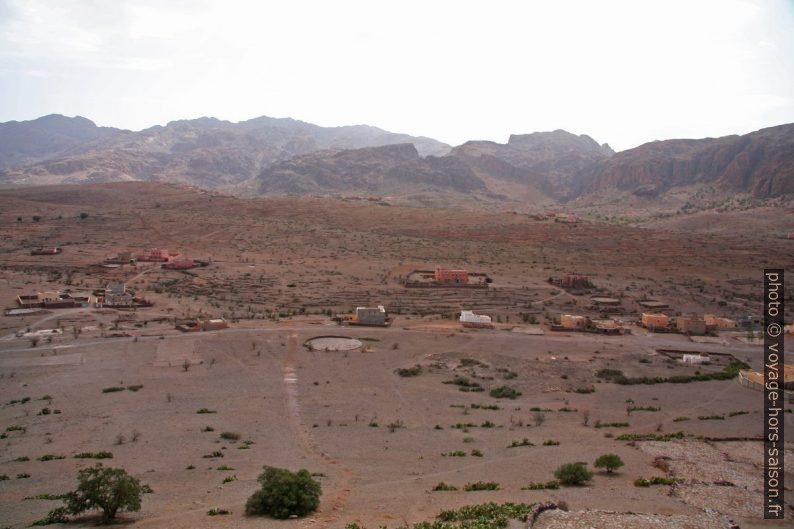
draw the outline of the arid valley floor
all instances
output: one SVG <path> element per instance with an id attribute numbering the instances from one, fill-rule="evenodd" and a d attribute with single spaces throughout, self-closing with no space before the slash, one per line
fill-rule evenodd
<path id="1" fill-rule="evenodd" d="M 762 269 L 794 264 L 794 240 L 777 239 L 751 227 L 726 233 L 585 222 L 571 225 L 535 219 L 525 214 L 391 206 L 370 201 L 323 198 L 240 199 L 173 185 L 130 183 L 0 190 L 0 299 L 10 308 L 19 294 L 55 290 L 92 291 L 118 280 L 154 306 L 130 311 L 94 307 L 55 309 L 32 316 L 0 316 L 0 476 L 0 527 L 25 528 L 59 503 L 36 497 L 73 489 L 77 470 L 95 461 L 73 457 L 82 452 L 112 451 L 108 464 L 122 467 L 152 487 L 139 513 L 124 514 L 123 521 L 140 528 L 289 527 L 399 526 L 433 519 L 441 510 L 485 502 L 566 502 L 569 510 L 542 514 L 534 527 L 547 529 L 601 527 L 726 528 L 730 519 L 743 528 L 791 526 L 794 509 L 794 444 L 786 451 L 787 521 L 762 521 L 762 394 L 732 380 L 620 385 L 597 375 L 602 369 L 619 370 L 629 377 L 664 377 L 722 370 L 727 360 L 691 367 L 668 358 L 668 351 L 701 352 L 762 368 L 762 347 L 740 330 L 696 340 L 674 333 L 652 333 L 634 324 L 626 336 L 551 331 L 548 322 L 566 311 L 598 317 L 592 295 L 618 297 L 620 316 L 637 319 L 642 298 L 665 300 L 677 313 L 712 313 L 736 319 L 761 313 Z M 320 511 L 307 519 L 283 521 L 246 517 L 243 507 L 264 465 L 310 470 L 324 487 Z M 547 482 L 561 463 L 593 460 L 606 452 L 618 453 L 626 465 L 614 474 L 598 472 L 588 486 L 524 491 L 530 483 Z M 492 277 L 488 289 L 406 288 L 402 281 L 410 271 L 440 266 L 463 267 Z M 145 262 L 112 269 L 97 266 L 108 256 L 151 247 L 169 248 L 211 265 L 182 273 Z M 387 328 L 340 327 L 332 317 L 372 304 L 384 304 L 395 321 Z M 304 343 L 323 334 L 355 337 L 363 346 L 349 351 L 310 350 Z M 176 331 L 174 321 L 202 316 L 229 320 L 229 329 L 194 333 Z M 586 294 L 571 293 L 547 282 L 569 271 L 587 275 L 597 288 Z M 463 308 L 493 315 L 495 329 L 463 329 L 453 316 Z M 522 392 L 517 399 L 493 399 L 488 390 L 506 384 Z M 635 486 L 634 480 L 658 476 L 679 478 L 677 485 Z M 465 492 L 466 483 L 497 481 L 499 490 Z M 59 245 L 62 254 L 31 257 L 31 248 Z M 788 337 L 785 362 L 794 363 L 794 338 Z M 785 427 L 794 432 L 793 404 L 788 404 Z M 210 508 L 228 508 L 230 516 L 208 517 Z M 457 491 L 432 491 L 441 482 L 457 487 Z M 416 367 L 415 376 L 400 376 L 398 370 Z M 464 378 L 483 392 L 453 382 Z M 240 434 L 237 440 L 221 438 L 223 431 Z M 646 433 L 661 440 L 631 440 Z"/>

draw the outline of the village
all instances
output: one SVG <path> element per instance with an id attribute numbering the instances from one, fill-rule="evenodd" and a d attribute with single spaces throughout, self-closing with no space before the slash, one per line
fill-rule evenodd
<path id="1" fill-rule="evenodd" d="M 245 504 L 264 465 L 309 470 L 323 486 L 322 506 L 312 521 L 318 527 L 400 527 L 399 512 L 411 524 L 431 519 L 443 510 L 493 502 L 567 503 L 573 512 L 593 512 L 616 525 L 726 529 L 727 520 L 756 520 L 759 514 L 756 449 L 761 432 L 759 399 L 764 382 L 757 280 L 742 258 L 726 259 L 724 245 L 760 252 L 759 241 L 678 235 L 543 216 L 543 220 L 508 213 L 474 217 L 465 213 L 384 207 L 375 202 L 289 199 L 249 202 L 158 185 L 154 196 L 142 188 L 114 200 L 101 186 L 61 218 L 61 194 L 38 222 L 12 222 L 13 234 L 1 240 L 0 325 L 0 477 L 0 515 L 13 529 L 27 527 L 58 505 L 54 497 L 73 487 L 75 473 L 93 462 L 82 454 L 113 454 L 102 464 L 124 468 L 152 487 L 140 510 L 124 520 L 150 527 L 260 527 L 300 526 L 301 521 L 273 522 L 245 515 Z M 569 487 L 554 482 L 557 467 L 583 461 L 595 474 L 587 486 Z M 592 468 L 597 456 L 616 453 L 626 466 L 612 475 Z M 783 382 L 787 403 L 794 385 L 790 345 L 786 348 Z M 621 251 L 604 248 L 603 232 L 614 234 Z M 655 262 L 650 266 L 643 251 L 651 245 Z M 717 271 L 704 279 L 703 267 Z"/>

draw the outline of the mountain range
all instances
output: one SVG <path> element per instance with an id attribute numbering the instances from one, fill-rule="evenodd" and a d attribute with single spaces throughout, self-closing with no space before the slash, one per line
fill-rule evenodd
<path id="1" fill-rule="evenodd" d="M 704 139 L 680 139 L 655 141 L 619 153 L 585 135 L 577 135 L 561 130 L 512 135 L 505 144 L 488 141 L 469 141 L 455 148 L 430 138 L 394 133 L 366 125 L 323 127 L 287 118 L 261 117 L 236 123 L 210 118 L 175 121 L 136 132 L 97 126 L 86 118 L 49 115 L 30 121 L 0 123 L 0 184 L 28 185 L 128 181 L 168 181 L 244 195 L 277 194 L 348 194 L 407 197 L 466 197 L 492 201 L 513 201 L 549 204 L 594 196 L 629 195 L 651 199 L 690 186 L 710 185 L 724 193 L 747 193 L 760 198 L 794 194 L 794 124 L 771 127 L 748 134 Z"/>

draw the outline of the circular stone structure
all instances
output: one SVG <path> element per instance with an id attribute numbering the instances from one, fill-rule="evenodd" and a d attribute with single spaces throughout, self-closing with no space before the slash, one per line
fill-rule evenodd
<path id="1" fill-rule="evenodd" d="M 338 336 L 319 336 L 306 341 L 305 345 L 312 350 L 317 351 L 348 351 L 357 349 L 363 346 L 362 342 L 354 338 Z"/>

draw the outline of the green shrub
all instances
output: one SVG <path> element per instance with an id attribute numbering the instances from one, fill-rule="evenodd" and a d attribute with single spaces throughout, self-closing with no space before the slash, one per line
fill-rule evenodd
<path id="1" fill-rule="evenodd" d="M 728 414 L 729 417 L 733 417 L 742 415 L 749 414 L 749 412 L 747 411 L 733 411 Z"/>
<path id="2" fill-rule="evenodd" d="M 489 393 L 490 397 L 499 398 L 516 399 L 523 394 L 521 392 L 507 385 L 504 385 L 499 387 L 491 389 Z"/>
<path id="3" fill-rule="evenodd" d="M 677 483 L 682 483 L 683 479 L 678 478 L 658 477 L 653 477 L 649 479 L 639 478 L 634 481 L 634 485 L 637 487 L 648 487 L 652 485 L 673 485 Z"/>
<path id="4" fill-rule="evenodd" d="M 225 515 L 231 514 L 230 510 L 219 508 L 212 508 L 206 513 L 210 516 Z"/>
<path id="5" fill-rule="evenodd" d="M 441 453 L 443 457 L 466 457 L 467 454 L 463 451 L 459 450 L 455 451 L 453 451 L 445 453 Z"/>
<path id="6" fill-rule="evenodd" d="M 209 454 L 206 454 L 202 457 L 207 459 L 214 458 L 220 458 L 224 457 L 224 456 L 223 452 L 216 450 Z"/>
<path id="7" fill-rule="evenodd" d="M 455 491 L 459 490 L 455 486 L 446 484 L 445 482 L 440 482 L 434 487 L 433 487 L 432 491 Z"/>
<path id="8" fill-rule="evenodd" d="M 44 462 L 48 461 L 65 459 L 65 456 L 60 455 L 46 454 L 45 455 L 38 457 L 37 460 L 40 461 Z"/>
<path id="9" fill-rule="evenodd" d="M 403 368 L 397 369 L 396 373 L 402 377 L 414 377 L 420 375 L 422 372 L 422 368 L 419 364 L 409 368 Z"/>
<path id="10" fill-rule="evenodd" d="M 143 388 L 143 385 L 141 384 L 137 384 L 139 385 L 129 385 L 125 388 L 128 390 L 134 392 L 136 392 Z"/>
<path id="11" fill-rule="evenodd" d="M 595 392 L 595 388 L 592 386 L 588 387 L 583 387 L 577 388 L 574 390 L 576 393 L 583 394 L 587 394 Z"/>
<path id="12" fill-rule="evenodd" d="M 82 469 L 78 473 L 78 486 L 76 490 L 66 493 L 63 499 L 65 507 L 51 511 L 45 519 L 61 517 L 61 523 L 66 514 L 76 515 L 91 510 L 102 510 L 102 521 L 106 523 L 114 519 L 117 513 L 121 511 L 135 512 L 140 510 L 141 498 L 143 487 L 137 479 L 128 475 L 124 469 L 103 467 L 99 462 L 96 466 Z"/>
<path id="13" fill-rule="evenodd" d="M 560 444 L 560 442 L 556 440 L 547 440 L 543 442 L 543 446 L 559 446 Z"/>
<path id="14" fill-rule="evenodd" d="M 618 427 L 628 427 L 631 425 L 627 422 L 620 422 L 602 423 L 598 420 L 595 424 L 595 428 Z"/>
<path id="15" fill-rule="evenodd" d="M 483 457 L 483 453 L 478 449 L 474 449 L 471 451 L 471 455 L 475 457 Z"/>
<path id="16" fill-rule="evenodd" d="M 241 436 L 239 433 L 233 432 L 222 432 L 220 435 L 221 438 L 225 440 L 231 441 L 235 441 L 239 440 Z"/>
<path id="17" fill-rule="evenodd" d="M 555 480 L 552 480 L 544 483 L 539 481 L 538 483 L 532 482 L 527 485 L 521 489 L 523 490 L 544 490 L 549 489 L 554 490 L 559 489 L 559 481 Z"/>
<path id="18" fill-rule="evenodd" d="M 713 415 L 703 416 L 699 416 L 698 419 L 701 420 L 723 420 L 725 419 L 724 415 L 719 415 L 715 414 Z"/>
<path id="19" fill-rule="evenodd" d="M 201 432 L 213 432 L 214 430 L 214 428 L 208 425 L 201 429 Z"/>
<path id="20" fill-rule="evenodd" d="M 231 475 L 224 478 L 222 483 L 225 484 L 231 482 L 236 481 L 239 479 L 235 476 L 237 475 Z"/>
<path id="21" fill-rule="evenodd" d="M 595 468 L 605 468 L 608 473 L 612 473 L 614 469 L 615 470 L 625 465 L 620 457 L 616 454 L 611 453 L 609 454 L 605 454 L 597 458 L 594 464 Z"/>
<path id="22" fill-rule="evenodd" d="M 195 413 L 200 414 L 211 414 L 218 413 L 214 410 L 211 410 L 207 408 L 201 408 Z"/>
<path id="23" fill-rule="evenodd" d="M 69 521 L 67 515 L 69 514 L 67 509 L 65 507 L 61 507 L 50 511 L 48 513 L 44 518 L 34 521 L 30 526 L 44 526 L 48 525 L 66 523 Z"/>
<path id="24" fill-rule="evenodd" d="M 689 417 L 685 416 L 680 416 L 673 419 L 674 422 L 678 422 L 689 421 L 690 419 Z"/>
<path id="25" fill-rule="evenodd" d="M 85 459 L 89 458 L 98 459 L 109 459 L 113 458 L 113 454 L 108 451 L 100 451 L 98 452 L 84 452 L 74 455 L 75 458 Z"/>
<path id="26" fill-rule="evenodd" d="M 554 474 L 561 484 L 568 486 L 579 486 L 592 479 L 593 473 L 588 470 L 584 464 L 580 463 L 568 463 L 562 465 L 556 470 Z"/>
<path id="27" fill-rule="evenodd" d="M 516 447 L 531 446 L 536 446 L 526 438 L 524 438 L 520 441 L 514 441 L 507 447 L 510 448 Z"/>
<path id="28" fill-rule="evenodd" d="M 246 503 L 245 510 L 247 515 L 265 515 L 280 519 L 286 519 L 292 516 L 302 517 L 312 513 L 319 507 L 321 492 L 321 486 L 319 482 L 313 479 L 309 472 L 304 469 L 294 472 L 284 469 L 265 467 L 264 472 L 257 478 L 262 487 L 252 495 Z"/>
<path id="29" fill-rule="evenodd" d="M 643 411 L 654 412 L 660 411 L 660 407 L 648 406 L 628 406 L 627 408 L 627 412 L 639 411 Z"/>
<path id="30" fill-rule="evenodd" d="M 14 462 L 26 462 L 30 460 L 31 459 L 27 456 L 21 456 L 14 459 Z"/>
<path id="31" fill-rule="evenodd" d="M 476 481 L 478 482 L 467 483 L 464 487 L 464 491 L 488 491 L 499 490 L 499 483 L 495 482 L 490 482 Z"/>
<path id="32" fill-rule="evenodd" d="M 102 389 L 102 393 L 107 393 L 124 391 L 127 388 L 115 386 L 117 387 L 110 387 L 104 388 Z"/>

